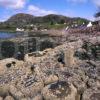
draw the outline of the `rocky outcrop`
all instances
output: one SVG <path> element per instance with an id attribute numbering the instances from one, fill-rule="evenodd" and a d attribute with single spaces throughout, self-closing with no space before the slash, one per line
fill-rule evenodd
<path id="1" fill-rule="evenodd" d="M 60 46 L 56 47 L 53 49 L 49 49 L 39 52 L 27 54 L 25 57 L 25 61 L 19 61 L 15 59 L 11 58 L 5 59 L 0 61 L 0 94 L 1 100 L 95 100 L 95 99 L 99 100 L 100 80 L 100 61 L 97 59 L 82 59 L 81 60 L 80 55 L 76 56 L 76 52 L 81 53 L 85 52 L 87 53 L 89 51 L 83 48 L 84 42 L 85 41 L 80 40 L 76 42 L 67 42 Z"/>
<path id="2" fill-rule="evenodd" d="M 3 100 L 13 100 L 15 99 L 11 96 L 5 96 L 7 97 Z"/>

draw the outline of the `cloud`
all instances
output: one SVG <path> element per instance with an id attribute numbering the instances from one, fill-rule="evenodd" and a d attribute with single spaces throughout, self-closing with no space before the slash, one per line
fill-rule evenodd
<path id="1" fill-rule="evenodd" d="M 92 0 L 94 4 L 98 7 L 100 7 L 100 0 Z"/>
<path id="2" fill-rule="evenodd" d="M 42 9 L 38 7 L 33 5 L 29 5 L 28 8 L 28 12 L 36 16 L 42 16 L 50 14 L 57 14 L 57 12 L 55 11 Z"/>
<path id="3" fill-rule="evenodd" d="M 0 0 L 0 6 L 7 8 L 11 8 L 16 9 L 23 8 L 25 6 L 26 2 L 26 0 Z"/>

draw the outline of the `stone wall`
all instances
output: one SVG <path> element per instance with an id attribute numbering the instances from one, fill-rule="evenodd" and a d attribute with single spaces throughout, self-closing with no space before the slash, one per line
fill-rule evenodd
<path id="1" fill-rule="evenodd" d="M 13 43 L 14 43 L 14 47 L 15 51 L 13 55 L 10 57 L 16 57 L 17 53 L 20 52 L 23 54 L 27 54 L 25 53 L 40 51 L 41 49 L 41 51 L 47 48 L 53 48 L 59 44 L 61 44 L 59 40 L 58 42 L 58 37 L 31 37 L 21 38 L 23 37 L 19 38 L 5 40 L 1 40 L 0 43 L 0 50 L 2 50 L 1 45 L 5 42 L 9 42 L 9 41 Z M 2 52 L 0 52 L 0 59 L 2 59 L 7 58 L 2 55 Z M 21 46 L 22 49 L 21 50 L 19 49 Z M 9 52 L 9 49 L 11 49 L 11 48 L 7 48 Z M 4 46 L 5 48 L 7 47 L 5 46 Z"/>

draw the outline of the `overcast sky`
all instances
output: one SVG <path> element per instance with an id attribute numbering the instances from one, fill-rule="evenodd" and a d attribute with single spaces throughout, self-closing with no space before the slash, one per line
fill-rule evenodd
<path id="1" fill-rule="evenodd" d="M 81 17 L 91 19 L 93 20 L 93 16 L 96 12 L 98 8 L 99 6 L 100 8 L 100 0 L 0 0 L 0 21 L 2 21 L 6 20 L 11 16 L 18 13 L 26 13 L 31 14 L 35 16 L 43 16 L 49 14 L 60 14 L 73 17 Z"/>

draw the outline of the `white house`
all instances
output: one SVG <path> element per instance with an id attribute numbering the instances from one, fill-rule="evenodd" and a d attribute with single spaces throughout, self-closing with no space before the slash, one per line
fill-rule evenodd
<path id="1" fill-rule="evenodd" d="M 68 25 L 65 30 L 67 31 L 69 29 Z"/>
<path id="2" fill-rule="evenodd" d="M 84 25 L 85 25 L 84 21 L 83 24 Z"/>
<path id="3" fill-rule="evenodd" d="M 93 27 L 92 22 L 89 22 L 87 26 L 88 27 L 92 27 L 92 25 Z"/>
<path id="4" fill-rule="evenodd" d="M 33 27 L 35 25 L 32 24 L 29 26 Z"/>
<path id="5" fill-rule="evenodd" d="M 23 32 L 24 30 L 25 29 L 16 28 L 16 31 Z"/>
<path id="6" fill-rule="evenodd" d="M 79 26 L 77 25 L 79 24 L 75 24 L 75 27 Z"/>

